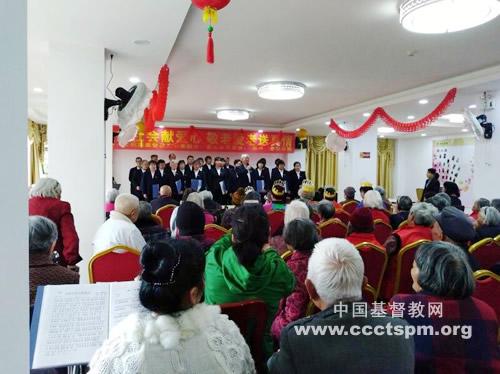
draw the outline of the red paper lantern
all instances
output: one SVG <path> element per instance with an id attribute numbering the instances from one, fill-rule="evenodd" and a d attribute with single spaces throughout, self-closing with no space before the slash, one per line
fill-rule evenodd
<path id="1" fill-rule="evenodd" d="M 207 63 L 213 64 L 215 60 L 214 53 L 214 42 L 212 36 L 213 30 L 214 30 L 213 26 L 218 22 L 218 16 L 217 11 L 224 8 L 229 4 L 231 0 L 192 0 L 192 3 L 197 7 L 203 10 L 203 21 L 209 24 L 208 29 L 207 56 Z"/>

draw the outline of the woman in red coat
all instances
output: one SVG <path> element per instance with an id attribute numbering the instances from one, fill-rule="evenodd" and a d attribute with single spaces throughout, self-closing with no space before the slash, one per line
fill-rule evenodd
<path id="1" fill-rule="evenodd" d="M 31 189 L 29 203 L 29 216 L 37 215 L 46 217 L 50 219 L 57 225 L 58 231 L 58 237 L 55 248 L 59 255 L 59 265 L 73 267 L 82 259 L 79 254 L 79 239 L 74 224 L 70 203 L 60 200 L 61 194 L 61 187 L 58 181 L 51 178 L 41 178 Z"/>
<path id="2" fill-rule="evenodd" d="M 379 219 L 386 223 L 390 226 L 390 220 L 389 215 L 385 208 L 383 200 L 379 192 L 374 190 L 370 190 L 365 193 L 363 200 L 363 207 L 372 209 L 372 214 L 374 221 Z"/>

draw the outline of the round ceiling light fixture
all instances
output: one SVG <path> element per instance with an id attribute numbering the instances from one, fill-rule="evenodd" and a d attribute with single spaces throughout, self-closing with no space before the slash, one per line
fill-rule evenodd
<path id="1" fill-rule="evenodd" d="M 306 87 L 304 84 L 298 82 L 286 81 L 278 81 L 274 82 L 268 82 L 260 84 L 257 87 L 258 97 L 269 100 L 292 100 L 301 98 L 304 96 Z"/>
<path id="2" fill-rule="evenodd" d="M 215 113 L 217 113 L 217 118 L 221 120 L 238 121 L 242 121 L 247 120 L 251 117 L 249 111 L 240 109 L 222 109 L 224 110 L 219 110 Z"/>
<path id="3" fill-rule="evenodd" d="M 500 2 L 496 0 L 404 0 L 400 7 L 400 21 L 403 27 L 411 32 L 433 34 L 446 33 L 469 29 L 491 21 L 500 14 Z"/>
<path id="4" fill-rule="evenodd" d="M 442 118 L 447 120 L 451 123 L 459 124 L 463 124 L 465 122 L 465 118 L 463 114 L 455 113 L 451 113 L 453 114 L 448 114 L 441 117 Z"/>
<path id="5" fill-rule="evenodd" d="M 395 131 L 395 129 L 391 127 L 380 127 L 377 129 L 378 133 L 383 134 L 387 134 L 394 133 Z"/>

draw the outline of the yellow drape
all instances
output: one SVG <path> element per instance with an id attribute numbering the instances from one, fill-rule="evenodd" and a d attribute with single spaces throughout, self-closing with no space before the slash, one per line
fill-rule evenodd
<path id="1" fill-rule="evenodd" d="M 42 174 L 44 174 L 44 169 L 45 148 L 47 140 L 47 126 L 45 125 L 36 123 L 32 121 L 28 121 L 28 127 L 29 155 L 30 156 L 29 163 L 29 185 L 36 183 Z"/>
<path id="2" fill-rule="evenodd" d="M 393 197 L 393 173 L 395 157 L 395 139 L 378 139 L 377 147 L 378 149 L 377 177 L 377 184 L 385 189 L 387 198 Z"/>
<path id="3" fill-rule="evenodd" d="M 308 144 L 306 157 L 307 171 L 307 178 L 313 181 L 316 189 L 327 185 L 336 186 L 337 182 L 337 158 L 336 154 L 327 149 L 325 145 L 325 137 L 319 136 L 308 136 Z"/>

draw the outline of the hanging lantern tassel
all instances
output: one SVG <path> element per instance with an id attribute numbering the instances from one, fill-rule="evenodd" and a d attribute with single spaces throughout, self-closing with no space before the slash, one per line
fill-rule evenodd
<path id="1" fill-rule="evenodd" d="M 207 51 L 207 63 L 212 64 L 215 62 L 214 49 L 214 43 L 212 35 L 213 31 L 213 27 L 209 25 L 208 32 Z"/>

